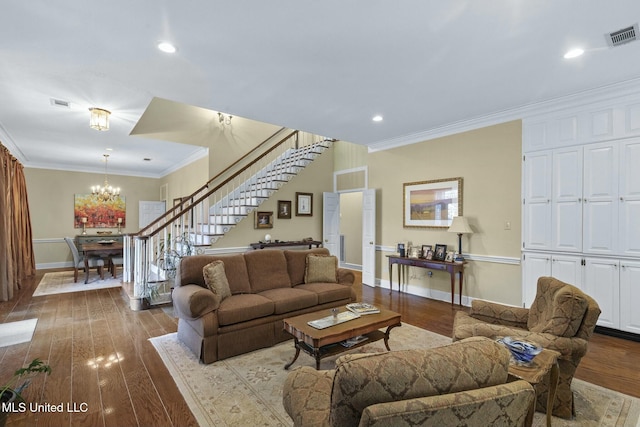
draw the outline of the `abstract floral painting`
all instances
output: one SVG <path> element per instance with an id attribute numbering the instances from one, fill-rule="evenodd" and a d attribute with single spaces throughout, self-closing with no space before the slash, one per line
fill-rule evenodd
<path id="1" fill-rule="evenodd" d="M 76 194 L 74 197 L 74 228 L 83 228 L 83 218 L 86 218 L 86 228 L 116 228 L 119 223 L 121 227 L 126 227 L 126 206 L 124 196 L 118 196 L 112 200 L 108 201 L 103 201 L 90 194 Z"/>

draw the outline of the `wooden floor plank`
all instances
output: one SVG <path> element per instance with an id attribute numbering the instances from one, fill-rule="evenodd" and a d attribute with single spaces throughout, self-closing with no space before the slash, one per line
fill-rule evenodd
<path id="1" fill-rule="evenodd" d="M 88 412 L 52 418 L 60 425 L 90 426 L 196 426 L 196 422 L 163 362 L 148 338 L 177 331 L 177 321 L 170 306 L 139 312 L 130 311 L 128 296 L 120 288 L 36 297 L 32 297 L 33 292 L 46 270 L 38 272 L 34 278 L 28 280 L 12 301 L 0 303 L 0 321 L 5 323 L 13 319 L 39 318 L 32 342 L 0 348 L 0 384 L 16 369 L 34 357 L 45 359 L 54 366 L 52 376 L 29 385 L 29 395 L 36 400 L 38 395 L 59 403 L 62 398 L 78 403 L 87 402 Z M 577 378 L 640 398 L 640 372 L 636 366 L 640 356 L 640 343 L 596 334 L 589 343 L 588 353 L 582 360 L 576 373 Z M 451 335 L 454 313 L 465 308 L 396 291 L 359 285 L 354 285 L 359 299 L 401 313 L 404 322 L 447 336 Z M 55 425 L 32 414 L 11 414 L 6 427 Z M 356 271 L 357 284 L 360 276 Z"/>

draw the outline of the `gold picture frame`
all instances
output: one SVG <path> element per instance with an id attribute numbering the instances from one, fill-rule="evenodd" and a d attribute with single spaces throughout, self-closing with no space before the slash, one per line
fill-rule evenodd
<path id="1" fill-rule="evenodd" d="M 448 228 L 451 224 L 453 217 L 463 215 L 463 181 L 461 177 L 407 183 L 403 183 L 403 228 Z"/>
<path id="2" fill-rule="evenodd" d="M 273 228 L 273 211 L 256 211 L 255 216 L 254 229 L 268 229 Z"/>

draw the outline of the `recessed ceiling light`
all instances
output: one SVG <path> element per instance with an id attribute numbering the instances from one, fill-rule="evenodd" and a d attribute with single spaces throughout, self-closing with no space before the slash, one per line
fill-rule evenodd
<path id="1" fill-rule="evenodd" d="M 374 117 L 373 115 L 372 121 L 376 122 L 380 122 L 383 121 L 383 116 L 381 115 L 375 115 Z"/>
<path id="2" fill-rule="evenodd" d="M 166 42 L 162 41 L 164 42 L 159 42 L 157 45 L 158 49 L 166 53 L 175 53 L 177 50 L 176 46 L 169 42 Z"/>
<path id="3" fill-rule="evenodd" d="M 576 48 L 570 50 L 564 54 L 564 58 L 566 59 L 570 59 L 575 58 L 581 56 L 584 52 L 584 50 L 580 48 Z"/>
<path id="4" fill-rule="evenodd" d="M 113 151 L 113 149 L 111 148 L 105 148 L 106 151 Z"/>

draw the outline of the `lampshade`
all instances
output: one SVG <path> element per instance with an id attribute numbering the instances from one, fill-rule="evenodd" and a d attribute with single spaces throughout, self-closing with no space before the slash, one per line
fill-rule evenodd
<path id="1" fill-rule="evenodd" d="M 472 234 L 473 232 L 469 225 L 468 220 L 464 217 L 458 216 L 453 218 L 451 225 L 447 231 L 460 234 Z"/>
<path id="2" fill-rule="evenodd" d="M 90 127 L 97 130 L 102 131 L 107 131 L 109 128 L 109 121 L 110 111 L 104 109 L 98 108 L 90 108 Z"/>

